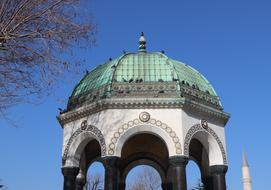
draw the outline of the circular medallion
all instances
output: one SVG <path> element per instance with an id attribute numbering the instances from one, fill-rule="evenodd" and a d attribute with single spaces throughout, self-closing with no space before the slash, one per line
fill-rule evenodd
<path id="1" fill-rule="evenodd" d="M 170 127 L 167 127 L 166 130 L 169 134 L 172 130 Z"/>
<path id="2" fill-rule="evenodd" d="M 111 149 L 108 151 L 109 155 L 113 155 L 114 153 L 115 152 Z"/>
<path id="3" fill-rule="evenodd" d="M 150 122 L 150 123 L 154 125 L 156 122 L 156 120 L 155 119 L 151 119 Z"/>
<path id="4" fill-rule="evenodd" d="M 131 128 L 134 124 L 134 122 L 133 121 L 129 121 L 128 124 Z"/>
<path id="5" fill-rule="evenodd" d="M 137 119 L 136 118 L 133 122 L 135 123 L 133 124 L 137 124 L 135 125 L 139 124 L 139 120 Z"/>
<path id="6" fill-rule="evenodd" d="M 162 122 L 158 120 L 157 122 L 156 120 L 156 125 L 159 126 L 163 125 L 162 124 Z"/>
<path id="7" fill-rule="evenodd" d="M 174 143 L 175 143 L 179 142 L 179 138 L 178 137 L 174 137 L 173 139 Z"/>
<path id="8" fill-rule="evenodd" d="M 115 138 L 117 138 L 121 135 L 117 132 L 115 132 L 114 135 Z"/>
<path id="9" fill-rule="evenodd" d="M 129 127 L 128 126 L 127 124 L 124 124 L 123 127 L 125 130 Z"/>
<path id="10" fill-rule="evenodd" d="M 114 143 L 112 143 L 109 145 L 110 149 L 114 149 L 115 147 Z"/>
<path id="11" fill-rule="evenodd" d="M 146 122 L 150 120 L 150 114 L 147 112 L 142 112 L 141 114 L 140 112 L 139 118 L 142 122 Z"/>
<path id="12" fill-rule="evenodd" d="M 166 129 L 167 127 L 167 125 L 163 123 L 162 125 L 162 129 Z"/>
<path id="13" fill-rule="evenodd" d="M 123 128 L 119 128 L 118 132 L 121 133 L 123 132 Z"/>
<path id="14" fill-rule="evenodd" d="M 170 133 L 170 135 L 173 139 L 176 135 L 176 134 L 174 131 Z"/>
<path id="15" fill-rule="evenodd" d="M 182 152 L 180 148 L 176 148 L 176 152 L 177 154 L 181 154 Z"/>
<path id="16" fill-rule="evenodd" d="M 87 120 L 83 120 L 85 121 L 82 121 L 81 125 L 81 129 L 84 130 L 87 128 Z"/>
<path id="17" fill-rule="evenodd" d="M 206 120 L 202 119 L 201 122 L 201 126 L 205 129 L 209 128 L 208 127 L 208 122 Z"/>

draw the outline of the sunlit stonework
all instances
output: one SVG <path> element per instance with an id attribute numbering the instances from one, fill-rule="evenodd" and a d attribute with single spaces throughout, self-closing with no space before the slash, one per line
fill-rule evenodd
<path id="1" fill-rule="evenodd" d="M 206 189 L 226 190 L 225 174 L 227 170 L 227 160 L 224 128 L 230 116 L 224 111 L 219 98 L 212 86 L 203 75 L 190 66 L 170 58 L 162 52 L 147 52 L 145 36 L 142 34 L 139 41 L 139 51 L 134 53 L 125 53 L 115 59 L 110 59 L 87 73 L 75 87 L 69 99 L 66 110 L 57 117 L 63 129 L 62 171 L 64 176 L 64 190 L 82 190 L 85 180 L 88 167 L 95 160 L 101 161 L 105 167 L 105 190 L 124 190 L 127 173 L 134 167 L 143 163 L 154 167 L 161 176 L 163 189 L 186 190 L 186 184 L 185 171 L 187 162 L 191 159 L 197 162 Z"/>
<path id="2" fill-rule="evenodd" d="M 140 112 L 139 118 L 142 122 L 146 122 L 149 121 L 150 117 L 150 114 L 147 112 L 142 112 L 141 114 Z"/>

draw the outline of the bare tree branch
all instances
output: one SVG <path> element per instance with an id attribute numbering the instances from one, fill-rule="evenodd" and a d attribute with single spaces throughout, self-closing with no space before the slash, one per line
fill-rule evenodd
<path id="1" fill-rule="evenodd" d="M 133 183 L 129 184 L 128 185 L 128 190 L 157 190 L 161 189 L 161 179 L 158 173 L 154 171 L 155 170 L 148 166 L 146 167 L 144 167 L 143 171 L 140 173 L 138 175 L 135 179 Z"/>
<path id="2" fill-rule="evenodd" d="M 85 47 L 95 43 L 95 25 L 90 14 L 83 17 L 81 15 L 80 3 L 88 1 L 86 0 L 2 0 L 0 3 L 0 110 L 3 112 L 11 106 L 23 102 L 28 102 L 31 96 L 40 97 L 45 95 L 52 90 L 52 86 L 63 76 L 63 74 L 70 70 L 78 64 L 78 61 L 74 60 L 72 55 L 75 47 Z"/>
<path id="3" fill-rule="evenodd" d="M 101 175 L 99 174 L 94 174 L 96 175 L 92 175 L 88 177 L 86 184 L 84 188 L 84 190 L 101 190 L 103 189 L 103 185 L 104 183 Z"/>

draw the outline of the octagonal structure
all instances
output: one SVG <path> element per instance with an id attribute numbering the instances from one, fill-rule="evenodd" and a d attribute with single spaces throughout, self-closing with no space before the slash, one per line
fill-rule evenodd
<path id="1" fill-rule="evenodd" d="M 224 127 L 230 116 L 224 111 L 218 96 L 212 86 L 205 77 L 192 67 L 167 57 L 163 52 L 148 53 L 145 46 L 146 42 L 142 34 L 139 43 L 139 51 L 135 53 L 125 53 L 118 58 L 109 60 L 103 64 L 86 73 L 82 79 L 75 87 L 68 101 L 67 109 L 59 115 L 58 119 L 64 131 L 63 140 L 62 163 L 64 178 L 68 171 L 76 173 L 74 183 L 84 182 L 88 166 L 95 160 L 100 160 L 105 166 L 105 189 L 125 189 L 125 177 L 129 167 L 144 163 L 157 167 L 159 173 L 163 173 L 163 189 L 186 189 L 185 166 L 188 160 L 194 160 L 199 166 L 204 184 L 209 189 L 226 189 L 225 178 L 227 162 Z M 65 177 L 64 189 L 73 189 L 72 183 Z"/>

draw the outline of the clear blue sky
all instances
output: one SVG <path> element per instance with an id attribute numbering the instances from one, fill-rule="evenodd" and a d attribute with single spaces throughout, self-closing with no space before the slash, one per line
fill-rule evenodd
<path id="1" fill-rule="evenodd" d="M 92 69 L 95 65 L 105 62 L 110 57 L 114 58 L 122 54 L 122 50 L 131 51 L 137 51 L 137 42 L 140 31 L 145 31 L 148 51 L 157 51 L 164 50 L 168 56 L 186 63 L 196 68 L 212 83 L 221 99 L 226 111 L 231 114 L 231 118 L 226 127 L 227 150 L 229 165 L 229 170 L 227 174 L 228 190 L 237 190 L 242 189 L 241 182 L 241 154 L 244 149 L 247 153 L 253 179 L 253 186 L 255 190 L 265 189 L 269 185 L 271 166 L 270 162 L 271 158 L 271 136 L 270 112 L 271 100 L 271 1 L 230 0 L 222 1 L 177 0 L 173 1 L 141 0 L 134 1 L 122 0 L 109 1 L 101 0 L 93 0 L 88 8 L 90 13 L 94 15 L 98 26 L 97 45 L 88 50 L 78 50 L 77 55 L 85 57 L 87 63 L 86 68 Z M 57 190 L 62 189 L 63 178 L 60 171 L 61 163 L 62 130 L 55 117 L 58 113 L 57 107 L 65 107 L 69 94 L 82 75 L 71 79 L 67 79 L 52 96 L 48 97 L 39 105 L 21 105 L 10 110 L 10 114 L 20 124 L 19 128 L 10 127 L 5 121 L 0 121 L 0 177 L 10 190 Z M 190 177 L 193 172 L 188 173 Z"/>

